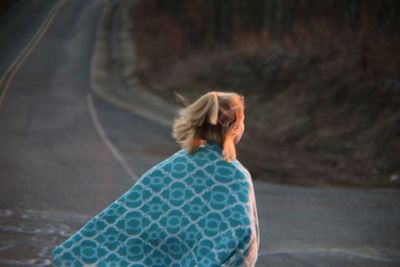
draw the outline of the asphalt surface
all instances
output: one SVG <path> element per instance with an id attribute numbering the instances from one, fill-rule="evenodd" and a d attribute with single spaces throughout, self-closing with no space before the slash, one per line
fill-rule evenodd
<path id="1" fill-rule="evenodd" d="M 134 184 L 135 179 L 156 163 L 178 150 L 170 135 L 170 129 L 140 116 L 118 108 L 93 95 L 90 80 L 91 60 L 96 39 L 96 31 L 101 11 L 108 1 L 68 1 L 22 1 L 0 20 L 2 39 L 0 46 L 1 93 L 7 90 L 0 111 L 0 266 L 48 266 L 51 248 L 72 234 L 89 219 L 105 208 Z M 255 187 L 261 234 L 261 245 L 257 266 L 297 267 L 304 266 L 400 266 L 400 196 L 398 190 L 383 189 L 309 188 L 259 183 L 253 176 Z M 23 50 L 49 16 L 53 18 L 34 47 Z M 4 75 L 22 51 L 26 56 L 13 75 Z"/>

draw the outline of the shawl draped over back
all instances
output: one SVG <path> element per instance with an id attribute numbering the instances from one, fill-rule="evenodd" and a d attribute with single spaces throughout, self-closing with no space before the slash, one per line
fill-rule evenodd
<path id="1" fill-rule="evenodd" d="M 130 266 L 134 267 L 161 266 L 188 266 L 254 266 L 257 258 L 260 239 L 256 203 L 251 174 L 237 159 L 227 163 L 222 157 L 222 145 L 209 140 L 192 155 L 182 149 L 146 171 L 130 189 L 90 220 L 78 231 L 52 250 L 52 261 L 55 266 Z"/>

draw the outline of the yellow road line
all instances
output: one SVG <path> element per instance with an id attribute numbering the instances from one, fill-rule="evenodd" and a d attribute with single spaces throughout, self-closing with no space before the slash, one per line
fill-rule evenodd
<path id="1" fill-rule="evenodd" d="M 60 0 L 57 4 L 57 5 L 53 7 L 50 11 L 48 15 L 43 22 L 35 34 L 24 48 L 17 57 L 10 65 L 6 71 L 2 76 L 0 80 L 0 86 L 1 86 L 5 78 L 12 69 L 18 62 L 22 57 L 24 53 L 26 53 L 31 46 L 33 42 L 37 39 L 40 34 L 44 29 L 52 14 L 63 1 L 64 0 Z"/>
<path id="2" fill-rule="evenodd" d="M 0 79 L 0 88 L 2 87 L 4 82 L 5 82 L 4 88 L 0 97 L 0 110 L 1 108 L 7 93 L 9 89 L 13 79 L 19 69 L 43 37 L 46 32 L 51 24 L 54 18 L 58 12 L 60 10 L 67 0 L 60 0 L 57 5 L 53 7 L 44 21 L 36 33 L 29 42 L 19 54 L 16 59 L 12 62 Z"/>

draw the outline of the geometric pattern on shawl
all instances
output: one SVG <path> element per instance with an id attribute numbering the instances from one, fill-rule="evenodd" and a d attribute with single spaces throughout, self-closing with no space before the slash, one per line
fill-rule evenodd
<path id="1" fill-rule="evenodd" d="M 128 266 L 132 267 L 197 266 L 254 266 L 257 258 L 260 239 L 256 204 L 252 180 L 249 172 L 237 159 L 231 162 L 223 161 L 221 145 L 209 140 L 192 155 L 182 149 L 146 171 L 128 191 L 91 219 L 78 231 L 52 250 L 52 261 L 55 266 Z"/>

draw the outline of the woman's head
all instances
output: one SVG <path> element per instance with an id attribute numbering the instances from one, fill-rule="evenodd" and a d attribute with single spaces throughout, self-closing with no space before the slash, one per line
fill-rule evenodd
<path id="1" fill-rule="evenodd" d="M 236 151 L 235 146 L 240 140 L 244 131 L 244 96 L 233 92 L 211 91 L 203 95 L 191 104 L 188 104 L 186 99 L 178 95 L 185 103 L 186 107 L 180 110 L 179 115 L 174 121 L 172 136 L 185 149 L 190 153 L 194 153 L 198 148 L 202 144 L 207 140 L 211 140 L 221 144 L 223 148 L 223 156 L 226 161 L 230 161 L 236 159 Z"/>

